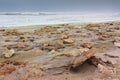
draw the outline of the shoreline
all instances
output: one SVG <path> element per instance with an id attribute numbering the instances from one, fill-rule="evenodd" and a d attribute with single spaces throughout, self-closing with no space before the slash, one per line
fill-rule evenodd
<path id="1" fill-rule="evenodd" d="M 43 27 L 49 26 L 53 27 L 51 26 L 58 27 L 63 27 L 63 25 L 68 25 L 77 27 L 81 28 L 79 27 L 85 27 L 89 24 L 99 24 L 112 23 L 119 23 L 120 21 L 107 21 L 105 22 L 93 22 L 79 23 L 69 23 L 61 24 L 57 24 L 43 25 L 34 25 L 22 26 L 8 27 L 0 28 L 3 29 L 17 29 L 19 31 L 26 32 L 30 32 L 34 30 L 39 29 Z"/>
<path id="2" fill-rule="evenodd" d="M 95 23 L 95 24 L 100 23 L 107 23 L 116 22 L 120 22 L 120 20 L 112 20 L 110 21 L 99 21 L 101 22 L 98 21 L 94 22 L 96 21 L 92 22 L 69 22 L 71 23 L 67 22 L 69 23 L 65 22 L 67 23 L 62 23 L 50 24 L 43 24 L 33 25 L 29 25 L 17 26 L 12 26 L 4 27 L 0 27 L 1 28 L 13 28 L 22 27 L 26 27 L 39 26 L 52 26 L 65 24 L 90 24 L 90 23 L 94 24 Z"/>

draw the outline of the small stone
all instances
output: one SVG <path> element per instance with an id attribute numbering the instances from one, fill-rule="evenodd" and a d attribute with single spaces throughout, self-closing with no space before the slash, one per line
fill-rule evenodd
<path id="1" fill-rule="evenodd" d="M 0 32 L 4 32 L 6 30 L 4 29 L 0 29 Z"/>
<path id="2" fill-rule="evenodd" d="M 93 44 L 91 43 L 84 43 L 83 42 L 82 47 L 87 48 L 92 48 L 93 46 Z"/>
<path id="3" fill-rule="evenodd" d="M 120 42 L 114 42 L 114 44 L 115 46 L 120 48 Z"/>
<path id="4" fill-rule="evenodd" d="M 83 53 L 89 51 L 89 49 L 87 48 L 82 48 L 78 50 L 81 52 L 79 53 Z"/>
<path id="5" fill-rule="evenodd" d="M 11 73 L 17 69 L 13 66 L 6 66 L 1 68 L 0 69 L 0 75 L 10 74 Z"/>
<path id="6" fill-rule="evenodd" d="M 99 64 L 98 65 L 98 71 L 106 76 L 115 75 L 115 72 L 113 68 Z"/>
<path id="7" fill-rule="evenodd" d="M 26 37 L 20 37 L 20 41 L 25 42 L 29 41 L 30 40 Z"/>
<path id="8" fill-rule="evenodd" d="M 119 42 L 120 41 L 120 37 L 115 37 L 114 40 L 114 42 Z"/>
<path id="9" fill-rule="evenodd" d="M 116 27 L 113 29 L 118 30 L 120 29 L 120 27 Z"/>
<path id="10" fill-rule="evenodd" d="M 3 54 L 5 58 L 9 58 L 12 57 L 15 53 L 14 49 L 9 49 L 11 50 L 5 50 L 7 51 L 3 52 Z"/>
<path id="11" fill-rule="evenodd" d="M 68 39 L 70 37 L 66 35 L 61 35 L 61 39 Z"/>
<path id="12" fill-rule="evenodd" d="M 53 50 L 48 53 L 49 54 L 55 54 L 55 52 L 57 51 Z"/>
<path id="13" fill-rule="evenodd" d="M 101 35 L 100 37 L 99 35 L 98 40 L 105 41 L 105 37 L 104 39 Z"/>
<path id="14" fill-rule="evenodd" d="M 64 39 L 63 42 L 65 44 L 73 44 L 75 42 L 71 39 Z"/>
<path id="15" fill-rule="evenodd" d="M 99 64 L 98 65 L 98 69 L 101 73 L 105 68 L 103 65 Z"/>

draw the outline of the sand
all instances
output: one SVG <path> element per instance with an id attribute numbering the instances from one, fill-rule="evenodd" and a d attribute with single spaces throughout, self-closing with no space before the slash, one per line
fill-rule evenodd
<path id="1" fill-rule="evenodd" d="M 101 23 L 81 23 L 83 24 L 78 23 L 68 24 L 48 25 L 38 26 L 40 25 L 32 26 L 16 27 L 0 29 L 0 63 L 1 61 L 0 70 L 0 79 L 3 80 L 119 80 L 120 78 L 120 70 L 119 72 L 120 66 L 120 45 L 119 47 L 120 39 L 120 22 L 103 22 Z M 13 49 L 15 50 L 15 54 L 14 55 L 9 57 L 10 58 L 5 58 L 4 54 L 2 53 L 9 49 Z M 88 54 L 85 55 L 83 54 L 94 48 L 95 50 L 96 48 L 96 53 L 88 56 Z M 10 66 L 8 72 L 2 73 L 5 69 L 6 70 L 5 66 Z M 74 70 L 71 68 L 73 64 L 77 65 Z M 9 59 L 9 63 L 7 64 L 3 61 L 8 61 Z M 23 63 L 27 63 L 24 65 L 23 67 Z M 81 58 L 82 60 L 82 65 L 81 62 Z M 75 61 L 73 60 L 77 60 L 77 62 Z M 117 45 L 114 44 L 117 43 Z M 15 68 L 10 68 L 13 67 Z"/>

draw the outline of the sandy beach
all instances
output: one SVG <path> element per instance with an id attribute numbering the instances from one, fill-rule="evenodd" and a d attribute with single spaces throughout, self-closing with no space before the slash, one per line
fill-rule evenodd
<path id="1" fill-rule="evenodd" d="M 38 26 L 40 25 L 32 26 L 16 27 L 0 28 L 0 80 L 119 80 L 120 78 L 120 24 L 119 20 L 114 22 L 109 22 L 87 23 L 78 23 L 64 24 L 48 25 Z"/>

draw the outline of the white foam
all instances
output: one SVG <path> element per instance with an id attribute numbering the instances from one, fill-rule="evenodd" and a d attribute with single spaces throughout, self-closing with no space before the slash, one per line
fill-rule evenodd
<path id="1" fill-rule="evenodd" d="M 112 21 L 116 21 L 120 20 L 120 14 L 116 13 L 118 14 L 92 14 L 92 13 L 88 15 L 89 14 L 77 13 L 60 13 L 56 12 L 58 13 L 53 12 L 55 13 L 50 12 L 46 12 L 38 13 L 40 12 L 32 13 L 28 12 L 20 13 L 16 12 L 18 13 L 0 13 L 0 27 L 7 27 L 20 26 L 35 25 L 40 25 L 55 24 L 71 23 L 75 23 L 82 22 L 80 23 L 89 22 L 97 22 Z"/>

